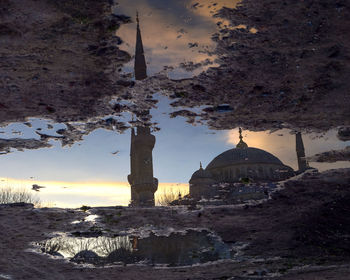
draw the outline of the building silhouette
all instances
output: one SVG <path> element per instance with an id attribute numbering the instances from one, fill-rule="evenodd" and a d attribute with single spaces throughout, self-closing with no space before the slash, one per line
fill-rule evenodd
<path id="1" fill-rule="evenodd" d="M 305 150 L 303 142 L 301 133 L 297 131 L 296 136 L 296 149 L 298 164 L 298 172 L 301 173 L 305 171 L 310 168 L 307 162 L 305 155 Z"/>
<path id="2" fill-rule="evenodd" d="M 131 187 L 131 206 L 139 207 L 155 206 L 154 195 L 158 187 L 158 179 L 153 177 L 153 162 L 152 153 L 155 143 L 155 136 L 151 134 L 150 127 L 139 125 L 131 129 L 130 167 L 130 175 L 128 175 L 128 181 Z M 147 68 L 144 53 L 140 27 L 138 14 L 137 16 L 137 31 L 136 40 L 135 59 L 134 72 L 136 80 L 144 80 L 147 76 Z"/>
<path id="3" fill-rule="evenodd" d="M 250 147 L 243 140 L 242 131 L 240 127 L 239 132 L 239 141 L 235 148 L 228 150 L 215 157 L 204 170 L 200 163 L 200 169 L 194 172 L 189 182 L 190 188 L 190 196 L 194 198 L 207 197 L 214 197 L 217 191 L 212 186 L 218 183 L 235 183 L 244 181 L 253 182 L 274 182 L 283 180 L 303 172 L 309 168 L 305 156 L 305 151 L 302 138 L 300 132 L 296 134 L 296 149 L 298 164 L 298 170 L 294 171 L 291 167 L 284 165 L 280 159 L 268 152 L 258 148 Z"/>

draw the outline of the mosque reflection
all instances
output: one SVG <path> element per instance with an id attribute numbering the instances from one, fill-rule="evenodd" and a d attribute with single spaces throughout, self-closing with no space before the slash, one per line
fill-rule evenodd
<path id="1" fill-rule="evenodd" d="M 242 131 L 240 127 L 239 132 L 239 141 L 235 148 L 227 150 L 216 157 L 211 161 L 205 169 L 200 165 L 200 169 L 194 172 L 189 182 L 190 188 L 189 198 L 193 200 L 207 199 L 211 199 L 220 197 L 227 202 L 232 200 L 228 199 L 243 193 L 248 194 L 258 194 L 263 193 L 266 195 L 274 184 L 271 183 L 287 179 L 301 173 L 310 168 L 305 158 L 305 151 L 302 137 L 300 132 L 296 133 L 296 151 L 298 163 L 298 170 L 294 171 L 291 167 L 283 164 L 281 160 L 272 154 L 264 150 L 248 146 L 243 140 Z M 131 129 L 131 137 L 130 160 L 131 172 L 128 178 L 129 183 L 131 187 L 131 202 L 130 206 L 140 207 L 155 206 L 154 195 L 158 187 L 158 179 L 153 177 L 153 165 L 152 152 L 156 141 L 155 136 L 151 134 L 151 128 L 144 126 L 137 126 Z M 137 27 L 134 74 L 136 80 L 144 80 L 147 76 L 147 69 L 142 40 L 139 19 L 137 15 Z M 142 115 L 149 115 L 149 111 L 140 113 Z M 224 192 L 226 197 L 221 196 Z M 181 203 L 179 199 L 176 203 Z M 258 195 L 257 198 L 263 198 Z"/>
<path id="2" fill-rule="evenodd" d="M 41 251 L 55 256 L 68 258 L 75 263 L 87 263 L 99 266 L 122 263 L 126 264 L 141 263 L 153 265 L 159 264 L 163 265 L 174 266 L 192 265 L 198 263 L 204 263 L 221 259 L 229 259 L 234 255 L 231 248 L 223 242 L 214 234 L 204 230 L 201 231 L 189 230 L 184 233 L 172 233 L 168 236 L 159 236 L 152 232 L 150 232 L 148 237 L 128 236 L 106 237 L 102 236 L 94 238 L 66 237 L 56 237 L 40 243 Z"/>
<path id="3" fill-rule="evenodd" d="M 298 162 L 298 170 L 294 171 L 291 167 L 284 165 L 280 159 L 268 152 L 258 148 L 250 147 L 243 141 L 242 130 L 239 128 L 239 136 L 240 140 L 236 147 L 220 154 L 211 161 L 204 170 L 200 164 L 200 169 L 194 172 L 190 180 L 190 197 L 197 199 L 202 197 L 209 198 L 215 197 L 219 191 L 214 186 L 218 186 L 218 184 L 230 184 L 231 190 L 236 189 L 236 194 L 243 192 L 259 192 L 259 188 L 250 188 L 241 183 L 254 183 L 259 185 L 284 180 L 301 173 L 310 168 L 306 162 L 304 146 L 300 132 L 296 134 L 296 150 Z M 260 188 L 261 191 L 267 191 L 267 188 Z"/>

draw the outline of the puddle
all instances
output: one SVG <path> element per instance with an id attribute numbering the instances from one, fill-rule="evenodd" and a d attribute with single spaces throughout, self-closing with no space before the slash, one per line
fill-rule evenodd
<path id="1" fill-rule="evenodd" d="M 214 113 L 216 119 L 229 116 L 238 109 L 229 100 L 211 101 L 205 106 L 199 100 L 210 95 L 202 84 L 189 84 L 194 91 L 202 96 L 192 103 L 174 108 L 172 104 L 185 97 L 186 93 L 177 92 L 169 94 L 162 92 L 161 85 L 155 90 L 146 83 L 151 80 L 145 78 L 167 69 L 170 77 L 178 79 L 193 76 L 215 65 L 216 59 L 211 53 L 216 47 L 215 38 L 224 30 L 249 27 L 241 25 L 231 26 L 215 14 L 223 7 L 234 8 L 239 1 L 175 1 L 168 3 L 157 0 L 135 0 L 132 5 L 125 0 L 114 4 L 112 12 L 132 17 L 132 22 L 123 25 L 115 32 L 122 40 L 120 47 L 137 57 L 123 68 L 129 75 L 119 83 L 127 83 L 132 94 L 122 97 L 113 95 L 107 106 L 119 109 L 88 120 L 56 123 L 48 119 L 29 118 L 23 123 L 18 122 L 5 125 L 0 128 L 0 163 L 2 167 L 0 174 L 0 187 L 3 193 L 9 187 L 15 190 L 23 189 L 40 197 L 43 202 L 53 206 L 77 208 L 83 206 L 143 206 L 166 205 L 180 197 L 193 194 L 190 185 L 199 187 L 195 195 L 199 201 L 211 204 L 222 204 L 222 199 L 211 193 L 215 184 L 221 192 L 249 199 L 261 199 L 267 197 L 266 185 L 292 177 L 312 168 L 322 171 L 334 168 L 350 167 L 348 157 L 350 142 L 339 138 L 336 128 L 320 133 L 286 129 L 282 121 L 277 121 L 279 129 L 272 133 L 268 130 L 257 132 L 253 128 L 240 133 L 238 127 L 228 130 L 211 130 L 202 117 L 209 112 Z M 143 110 L 142 99 L 150 101 L 152 109 Z M 327 151 L 338 150 L 332 153 L 332 161 L 327 163 Z M 143 127 L 140 123 L 152 121 L 150 129 Z M 141 74 L 136 82 L 132 81 L 133 72 Z M 137 9 L 139 13 L 139 26 L 136 20 Z M 264 93 L 259 85 L 256 90 Z M 136 205 L 134 201 L 144 201 Z M 322 157 L 323 163 L 316 159 Z"/>
<path id="2" fill-rule="evenodd" d="M 5 1 L 8 5 L 0 10 L 6 22 L 0 24 L 1 47 L 0 82 L 0 203 L 3 240 L 1 244 L 0 279 L 47 278 L 84 278 L 105 279 L 116 273 L 123 279 L 142 278 L 147 267 L 178 267 L 161 271 L 164 279 L 175 278 L 180 272 L 184 279 L 193 279 L 192 266 L 196 266 L 196 274 L 218 279 L 225 278 L 253 279 L 290 277 L 284 273 L 309 273 L 299 265 L 335 263 L 344 259 L 348 246 L 347 222 L 349 199 L 347 191 L 350 169 L 350 143 L 348 58 L 349 40 L 344 40 L 344 31 L 349 24 L 348 7 L 341 1 L 283 1 L 205 0 L 127 0 Z M 102 267 L 117 266 L 109 269 L 82 269 L 86 267 Z M 32 244 L 31 249 L 23 251 L 23 244 Z M 67 262 L 76 269 L 65 269 Z M 136 265 L 145 266 L 140 270 L 134 270 Z M 33 252 L 41 256 L 31 259 Z M 339 272 L 328 270 L 333 276 Z"/>
<path id="3" fill-rule="evenodd" d="M 96 215 L 90 214 L 92 215 L 89 215 L 86 217 L 80 220 L 76 220 L 70 223 L 73 224 L 78 224 L 86 222 L 90 223 L 95 224 L 97 218 L 100 218 L 98 217 L 100 216 Z"/>
<path id="4" fill-rule="evenodd" d="M 9 154 L 0 156 L 0 162 L 3 166 L 0 176 L 0 187 L 5 188 L 9 187 L 20 190 L 24 189 L 53 206 L 60 207 L 78 208 L 83 205 L 92 206 L 112 206 L 117 205 L 128 206 L 131 198 L 130 186 L 126 179 L 130 171 L 130 132 L 120 134 L 105 130 L 99 130 L 92 133 L 81 142 L 67 148 L 62 148 L 57 141 L 51 141 L 52 149 L 42 149 L 26 150 L 22 152 L 14 151 Z M 168 109 L 167 101 L 163 99 L 152 113 L 162 130 L 151 133 L 156 137 L 156 141 L 153 152 L 153 167 L 154 177 L 158 178 L 158 189 L 155 195 L 156 204 L 159 205 L 158 201 L 167 194 L 177 198 L 179 192 L 183 196 L 189 193 L 189 182 L 192 176 L 199 168 L 200 161 L 205 169 L 213 159 L 222 153 L 235 147 L 239 140 L 239 129 L 215 131 L 208 129 L 205 125 L 195 126 L 188 124 L 184 118 L 169 118 L 164 114 Z M 243 131 L 244 141 L 251 147 L 263 150 L 278 158 L 281 162 L 294 170 L 298 170 L 298 163 L 295 134 L 286 128 L 272 133 L 268 131 L 263 132 Z M 306 133 L 302 135 L 306 157 L 332 150 L 340 150 L 350 145 L 349 141 L 340 141 L 337 137 L 337 131 L 333 130 L 322 134 L 312 133 Z M 310 166 L 322 171 L 334 168 L 350 167 L 350 163 L 346 161 L 329 162 L 309 162 Z M 43 186 L 37 191 L 33 190 L 33 185 Z"/>
<path id="5" fill-rule="evenodd" d="M 158 236 L 151 232 L 148 237 L 128 236 L 87 238 L 67 237 L 55 237 L 39 244 L 42 252 L 47 253 L 54 256 L 68 259 L 72 262 L 79 264 L 92 264 L 98 266 L 102 266 L 114 264 L 140 264 L 166 266 L 185 266 L 210 262 L 220 260 L 233 258 L 238 253 L 230 246 L 222 242 L 219 237 L 205 230 L 199 231 L 189 230 L 184 233 L 172 233 L 167 236 Z"/>

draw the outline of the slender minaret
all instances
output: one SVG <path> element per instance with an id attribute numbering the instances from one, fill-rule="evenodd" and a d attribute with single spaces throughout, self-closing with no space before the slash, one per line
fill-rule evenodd
<path id="1" fill-rule="evenodd" d="M 150 127 L 138 126 L 137 125 L 135 133 L 135 128 L 132 128 L 131 133 L 130 164 L 131 173 L 128 177 L 129 184 L 131 185 L 131 206 L 155 206 L 154 195 L 158 186 L 158 180 L 153 177 L 153 162 L 152 153 L 155 143 L 155 136 L 151 134 Z M 138 13 L 137 16 L 137 36 L 136 41 L 135 64 L 134 72 L 135 72 L 135 80 L 141 80 L 147 78 L 147 72 L 139 23 Z"/>
<path id="2" fill-rule="evenodd" d="M 299 173 L 303 172 L 309 168 L 307 161 L 306 161 L 304 144 L 303 143 L 302 136 L 300 132 L 297 132 L 296 135 L 296 149 L 298 164 L 298 171 Z"/>

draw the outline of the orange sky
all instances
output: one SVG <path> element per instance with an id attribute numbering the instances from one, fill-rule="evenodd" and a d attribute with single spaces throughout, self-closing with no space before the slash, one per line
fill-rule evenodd
<path id="1" fill-rule="evenodd" d="M 296 170 L 297 166 L 295 134 L 291 134 L 289 130 L 284 129 L 273 132 L 275 133 L 269 133 L 265 131 L 259 132 L 247 131 L 243 131 L 244 141 L 251 147 L 259 148 L 267 151 L 278 157 L 285 164 L 290 166 Z M 303 135 L 303 141 L 304 143 L 306 156 L 309 156 L 334 149 L 342 149 L 346 144 L 338 140 L 336 136 L 337 132 L 336 130 L 332 130 L 320 135 L 316 136 L 316 134 Z M 239 140 L 238 128 L 226 132 L 225 138 L 227 143 L 234 145 L 236 145 Z M 344 166 L 344 162 L 340 163 L 310 163 L 310 166 L 317 168 L 321 171 L 328 169 L 332 166 L 332 168 L 336 168 L 340 166 Z M 345 164 L 350 166 L 350 163 Z"/>
<path id="2" fill-rule="evenodd" d="M 8 178 L 0 178 L 0 188 L 10 187 L 16 189 L 24 189 L 39 197 L 44 204 L 48 203 L 51 205 L 59 207 L 79 207 L 83 205 L 96 206 L 106 206 L 121 205 L 125 206 L 129 204 L 130 198 L 130 185 L 126 182 L 63 182 L 47 181 L 25 180 L 20 180 Z M 178 193 L 179 191 L 184 195 L 188 193 L 188 184 L 178 183 L 159 183 L 158 190 L 155 194 L 155 200 L 156 200 L 165 193 Z M 46 187 L 37 192 L 30 189 L 33 184 Z"/>

